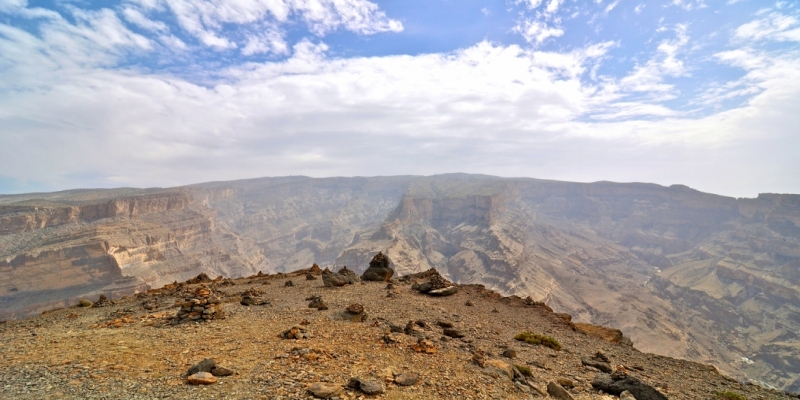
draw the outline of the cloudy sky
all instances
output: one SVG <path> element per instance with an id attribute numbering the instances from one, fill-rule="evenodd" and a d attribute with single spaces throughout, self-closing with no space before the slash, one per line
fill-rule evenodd
<path id="1" fill-rule="evenodd" d="M 637 181 L 684 185 L 719 194 L 751 197 L 760 192 L 800 193 L 800 4 L 793 1 L 721 0 L 390 0 L 124 0 L 120 2 L 84 0 L 0 0 L 0 193 L 59 190 L 78 187 L 163 186 L 264 176 L 360 176 L 465 172 L 578 181 Z"/>

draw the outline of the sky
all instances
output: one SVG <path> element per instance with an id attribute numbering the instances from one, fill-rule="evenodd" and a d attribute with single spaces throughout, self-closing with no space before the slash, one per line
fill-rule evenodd
<path id="1" fill-rule="evenodd" d="M 589 182 L 602 180 L 686 185 L 703 191 L 737 197 L 753 197 L 760 193 L 800 193 L 800 1 L 712 0 L 393 0 L 126 0 L 120 1 L 56 0 L 52 1 L 0 0 L 0 194 L 100 187 L 167 187 L 207 181 L 290 175 L 329 176 L 426 175 L 457 172 Z"/>

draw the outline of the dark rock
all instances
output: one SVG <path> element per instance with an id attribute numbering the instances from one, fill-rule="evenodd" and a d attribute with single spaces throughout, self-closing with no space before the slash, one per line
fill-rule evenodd
<path id="1" fill-rule="evenodd" d="M 308 273 L 307 275 L 306 273 L 306 280 L 314 280 L 318 279 L 312 274 Z"/>
<path id="2" fill-rule="evenodd" d="M 193 366 L 188 370 L 187 375 L 191 375 L 195 374 L 199 372 L 210 372 L 215 366 L 215 360 L 208 358 L 203 360 L 199 363 Z"/>
<path id="3" fill-rule="evenodd" d="M 591 384 L 594 388 L 613 395 L 617 396 L 621 395 L 624 391 L 628 391 L 638 400 L 667 400 L 666 396 L 651 386 L 643 382 L 637 378 L 629 375 L 621 379 L 615 380 L 608 374 L 597 374 L 592 381 Z"/>
<path id="4" fill-rule="evenodd" d="M 379 252 L 378 254 L 373 257 L 366 271 L 362 274 L 361 279 L 365 281 L 389 281 L 394 274 L 394 270 L 390 266 L 390 261 L 388 257 Z"/>
<path id="5" fill-rule="evenodd" d="M 465 304 L 467 306 L 471 306 L 469 307 L 475 306 L 475 303 L 470 300 L 468 300 Z"/>
<path id="6" fill-rule="evenodd" d="M 426 293 L 432 290 L 433 284 L 430 282 L 424 282 L 424 283 L 416 285 L 416 290 L 417 290 L 422 293 Z M 413 284 L 411 288 L 414 288 Z"/>
<path id="7" fill-rule="evenodd" d="M 600 361 L 593 359 L 585 358 L 581 358 L 581 362 L 584 366 L 588 366 L 593 367 L 603 372 L 608 373 L 612 373 L 612 368 L 610 364 L 606 362 Z"/>
<path id="8" fill-rule="evenodd" d="M 517 357 L 517 353 L 515 350 L 511 349 L 507 349 L 501 354 L 505 357 L 508 358 L 512 358 L 512 359 Z"/>
<path id="9" fill-rule="evenodd" d="M 355 283 L 358 279 L 354 272 L 350 270 L 345 266 L 339 271 L 335 273 L 326 268 L 322 273 L 323 282 L 325 286 L 342 286 Z"/>
<path id="10" fill-rule="evenodd" d="M 383 384 L 378 381 L 374 379 L 361 379 L 359 387 L 362 392 L 368 395 L 373 395 L 383 393 L 385 390 Z"/>
<path id="11" fill-rule="evenodd" d="M 211 374 L 218 377 L 230 376 L 234 374 L 235 373 L 231 370 L 223 367 L 217 366 L 216 366 L 210 370 Z"/>
<path id="12" fill-rule="evenodd" d="M 437 320 L 437 325 L 443 328 L 452 328 L 454 327 L 453 323 L 445 321 L 440 321 L 442 320 L 438 321 Z"/>
<path id="13" fill-rule="evenodd" d="M 287 287 L 291 287 L 295 285 L 294 284 L 293 281 L 289 280 L 285 282 L 285 286 Z"/>
<path id="14" fill-rule="evenodd" d="M 547 391 L 550 396 L 556 399 L 563 400 L 575 400 L 562 386 L 555 382 L 551 381 L 547 385 Z"/>
<path id="15" fill-rule="evenodd" d="M 449 337 L 456 338 L 462 338 L 465 336 L 460 330 L 453 328 L 445 328 L 443 334 Z"/>

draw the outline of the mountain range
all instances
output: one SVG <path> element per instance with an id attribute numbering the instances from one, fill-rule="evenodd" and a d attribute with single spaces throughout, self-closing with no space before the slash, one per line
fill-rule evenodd
<path id="1" fill-rule="evenodd" d="M 717 365 L 726 374 L 788 391 L 800 390 L 800 194 L 761 194 L 756 198 L 733 198 L 705 193 L 680 185 L 600 182 L 579 183 L 460 174 L 426 176 L 328 178 L 288 177 L 205 183 L 175 188 L 82 190 L 0 196 L 0 319 L 21 318 L 104 294 L 113 299 L 198 275 L 233 277 L 298 270 L 314 263 L 334 269 L 346 266 L 360 274 L 379 250 L 388 256 L 399 276 L 436 268 L 444 277 L 461 284 L 480 284 L 503 295 L 529 296 L 573 317 L 573 321 L 618 328 L 642 351 Z"/>

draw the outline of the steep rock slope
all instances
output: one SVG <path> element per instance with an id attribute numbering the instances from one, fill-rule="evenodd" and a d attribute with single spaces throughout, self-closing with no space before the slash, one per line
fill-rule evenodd
<path id="1" fill-rule="evenodd" d="M 253 243 L 215 225 L 213 210 L 193 205 L 191 194 L 185 190 L 173 190 L 107 200 L 101 195 L 76 200 L 71 194 L 62 194 L 62 199 L 44 200 L 25 199 L 0 206 L 0 318 L 16 318 L 58 306 L 69 305 L 84 297 L 96 297 L 101 293 L 113 298 L 194 276 L 201 272 L 239 276 L 252 273 L 265 265 L 263 255 Z"/>
<path id="2" fill-rule="evenodd" d="M 756 199 L 735 199 L 698 192 L 683 186 L 664 187 L 646 184 L 618 184 L 607 182 L 587 184 L 461 175 L 451 175 L 415 180 L 394 211 L 378 226 L 358 233 L 353 243 L 335 263 L 361 268 L 378 249 L 388 253 L 400 275 L 435 267 L 458 283 L 480 283 L 505 294 L 530 295 L 575 316 L 576 320 L 619 327 L 644 350 L 712 363 L 739 377 L 749 376 L 786 389 L 798 390 L 798 311 L 797 247 L 796 217 L 797 207 L 793 196 L 763 195 Z"/>
<path id="3" fill-rule="evenodd" d="M 380 222 L 395 205 L 414 177 L 350 178 L 336 178 L 314 179 L 306 177 L 289 177 L 285 178 L 264 178 L 239 181 L 209 183 L 189 186 L 198 202 L 217 211 L 220 223 L 241 235 L 255 241 L 267 257 L 270 272 L 291 271 L 307 267 L 313 263 L 332 263 L 346 246 L 352 243 L 354 233 Z"/>

